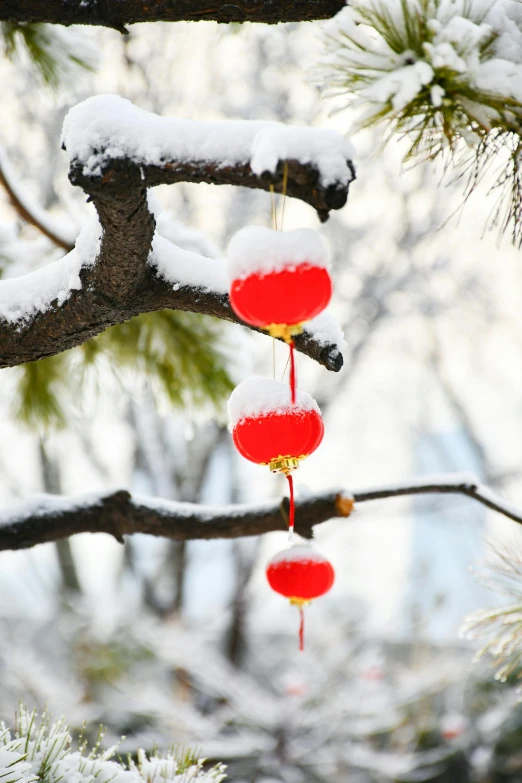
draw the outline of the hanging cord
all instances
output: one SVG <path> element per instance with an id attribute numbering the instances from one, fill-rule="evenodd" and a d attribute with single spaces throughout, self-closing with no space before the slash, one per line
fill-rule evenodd
<path id="1" fill-rule="evenodd" d="M 295 511 L 294 488 L 293 482 L 293 478 L 290 472 L 286 472 L 286 477 L 288 481 L 289 487 L 289 542 L 293 544 L 294 529 Z"/>
<path id="2" fill-rule="evenodd" d="M 274 230 L 278 230 L 277 219 L 277 210 L 276 206 L 275 193 L 273 184 L 270 185 L 271 201 L 271 217 Z M 276 377 L 276 348 L 275 346 L 276 340 L 273 336 L 272 341 L 272 352 L 273 374 L 274 380 Z"/>
<path id="3" fill-rule="evenodd" d="M 289 343 L 290 357 L 290 378 L 291 400 L 293 406 L 296 401 L 296 370 L 295 365 L 294 342 L 292 338 Z"/>
<path id="4" fill-rule="evenodd" d="M 298 608 L 299 608 L 300 621 L 299 632 L 299 649 L 302 653 L 304 650 L 304 613 L 303 606 L 301 603 Z"/>
<path id="5" fill-rule="evenodd" d="M 280 230 L 282 230 L 283 226 L 284 217 L 286 200 L 287 191 L 288 175 L 288 163 L 286 160 L 284 163 L 282 184 L 282 188 L 281 192 L 282 196 L 282 202 L 280 220 Z"/>
<path id="6" fill-rule="evenodd" d="M 270 186 L 271 200 L 271 217 L 274 230 L 278 231 L 277 211 L 274 186 L 272 183 Z"/>

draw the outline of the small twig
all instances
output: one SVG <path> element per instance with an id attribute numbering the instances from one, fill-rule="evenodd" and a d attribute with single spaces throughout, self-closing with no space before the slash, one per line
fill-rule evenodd
<path id="1" fill-rule="evenodd" d="M 31 211 L 28 205 L 28 200 L 22 200 L 18 191 L 14 184 L 10 175 L 8 163 L 4 151 L 0 149 L 0 183 L 4 188 L 12 205 L 22 219 L 35 227 L 43 234 L 49 238 L 53 243 L 69 252 L 74 247 L 74 243 L 70 243 L 67 239 L 61 236 L 37 217 L 35 213 Z"/>

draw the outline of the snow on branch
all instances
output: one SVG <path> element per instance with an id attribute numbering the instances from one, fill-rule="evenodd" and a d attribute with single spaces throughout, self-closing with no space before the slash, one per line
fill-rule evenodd
<path id="1" fill-rule="evenodd" d="M 116 96 L 97 96 L 73 108 L 66 119 L 62 140 L 71 158 L 70 181 L 84 189 L 97 210 L 99 222 L 82 232 L 69 256 L 28 275 L 0 282 L 0 367 L 12 366 L 50 356 L 80 344 L 113 325 L 143 313 L 170 308 L 214 316 L 239 323 L 229 304 L 223 262 L 181 250 L 155 232 L 155 221 L 148 204 L 147 187 L 184 181 L 242 185 L 252 188 L 281 190 L 285 178 L 288 194 L 309 203 L 325 218 L 329 210 L 343 207 L 353 175 L 350 144 L 340 135 L 326 130 L 288 127 L 269 122 L 192 122 L 157 117 Z M 343 337 L 332 317 L 322 315 L 296 339 L 296 349 L 336 372 L 342 367 Z"/>
<path id="2" fill-rule="evenodd" d="M 77 498 L 43 495 L 0 513 L 0 550 L 20 549 L 82 533 L 106 532 L 122 542 L 124 535 L 142 533 L 177 540 L 186 540 L 242 537 L 287 530 L 288 499 L 259 504 L 213 507 L 130 495 L 125 489 L 106 495 L 88 495 Z M 331 490 L 311 495 L 296 501 L 296 532 L 304 538 L 312 539 L 314 526 L 334 518 L 349 517 L 354 508 L 364 502 L 402 496 L 429 494 L 462 494 L 522 525 L 522 508 L 507 502 L 467 474 L 448 474 L 437 476 L 427 476 L 417 480 L 351 492 Z"/>
<path id="3" fill-rule="evenodd" d="M 281 191 L 284 166 L 288 169 L 287 194 L 314 206 L 322 220 L 326 220 L 331 209 L 339 209 L 346 203 L 349 185 L 354 178 L 353 147 L 343 135 L 328 129 L 286 126 L 278 122 L 245 120 L 208 122 L 161 117 L 137 107 L 127 100 L 115 95 L 99 95 L 80 103 L 69 112 L 64 122 L 62 144 L 67 149 L 71 162 L 71 181 L 89 193 L 101 184 L 107 189 L 116 190 L 126 187 L 145 187 L 182 182 L 225 184 L 268 190 L 272 187 Z"/>
<path id="4" fill-rule="evenodd" d="M 215 0 L 209 3 L 205 0 L 156 0 L 152 3 L 148 0 L 106 0 L 103 4 L 84 0 L 20 0 L 3 0 L 0 4 L 0 20 L 16 23 L 39 22 L 66 25 L 78 24 L 106 26 L 125 33 L 125 25 L 142 22 L 167 21 L 167 22 L 209 20 L 225 23 L 234 22 L 251 22 L 270 23 L 307 21 L 330 18 L 340 11 L 344 4 L 344 0 L 280 0 L 276 3 L 271 0 L 233 0 Z"/>

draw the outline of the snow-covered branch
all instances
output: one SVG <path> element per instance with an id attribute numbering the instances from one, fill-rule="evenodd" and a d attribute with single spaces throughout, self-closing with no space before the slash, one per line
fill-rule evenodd
<path id="1" fill-rule="evenodd" d="M 0 4 L 0 20 L 19 23 L 40 22 L 67 25 L 77 24 L 107 26 L 126 33 L 124 25 L 142 22 L 164 21 L 168 22 L 210 20 L 224 23 L 235 22 L 252 22 L 269 23 L 307 21 L 330 18 L 340 11 L 344 4 L 344 0 L 280 0 L 276 3 L 271 0 L 233 0 L 215 0 L 209 3 L 204 0 L 156 0 L 152 3 L 148 0 L 107 0 L 103 4 L 84 0 L 44 0 L 3 0 Z"/>
<path id="2" fill-rule="evenodd" d="M 70 180 L 88 193 L 103 193 L 107 199 L 129 189 L 138 190 L 163 184 L 188 182 L 232 185 L 281 192 L 285 166 L 287 170 L 286 193 L 313 206 L 322 220 L 326 220 L 330 210 L 342 208 L 346 204 L 349 186 L 355 176 L 352 160 L 355 153 L 351 144 L 343 135 L 328 129 L 288 126 L 272 121 L 237 120 L 208 122 L 161 117 L 136 107 L 129 101 L 114 95 L 93 96 L 76 106 L 68 114 L 64 123 L 62 140 L 71 160 Z"/>
<path id="3" fill-rule="evenodd" d="M 44 495 L 8 511 L 0 512 L 0 550 L 25 548 L 84 532 L 107 532 L 121 541 L 124 534 L 143 533 L 178 540 L 233 538 L 258 535 L 288 528 L 288 502 L 286 498 L 280 503 L 274 501 L 262 504 L 214 507 L 164 500 L 159 498 L 133 497 L 123 489 L 109 495 L 78 498 Z M 350 496 L 338 491 L 328 491 L 297 502 L 296 531 L 305 538 L 311 538 L 313 526 L 335 517 L 348 516 L 354 506 Z"/>
<path id="4" fill-rule="evenodd" d="M 155 232 L 155 221 L 148 204 L 147 187 L 184 181 L 230 184 L 281 192 L 285 180 L 288 194 L 311 204 L 323 218 L 346 202 L 349 185 L 354 176 L 350 145 L 341 135 L 327 130 L 287 127 L 273 122 L 195 122 L 162 118 L 134 107 L 130 102 L 114 96 L 96 96 L 75 107 L 66 118 L 62 140 L 71 160 L 70 180 L 83 189 L 98 211 L 99 223 L 84 230 L 68 256 L 29 275 L 0 282 L 0 367 L 12 366 L 50 356 L 80 344 L 113 325 L 140 314 L 169 308 L 205 314 L 237 322 L 227 298 L 228 287 L 223 263 L 181 250 Z M 296 348 L 335 372 L 342 366 L 342 337 L 334 323 L 323 317 L 296 339 Z"/>
<path id="5" fill-rule="evenodd" d="M 122 541 L 125 534 L 142 533 L 178 540 L 235 538 L 287 530 L 288 499 L 284 498 L 281 503 L 273 502 L 217 507 L 213 507 L 153 498 L 131 496 L 125 489 L 108 495 L 90 495 L 78 498 L 44 495 L 6 511 L 0 512 L 0 550 L 20 549 L 86 532 L 106 532 Z M 311 495 L 296 501 L 296 532 L 304 538 L 312 538 L 314 526 L 334 518 L 348 517 L 354 508 L 366 501 L 425 494 L 460 494 L 471 498 L 522 525 L 522 509 L 502 499 L 471 476 L 464 474 L 448 474 L 437 476 L 429 476 L 403 483 L 354 491 L 331 490 Z"/>

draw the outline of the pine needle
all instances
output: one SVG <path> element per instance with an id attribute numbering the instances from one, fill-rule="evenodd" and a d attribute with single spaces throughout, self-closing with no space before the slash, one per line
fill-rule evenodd
<path id="1" fill-rule="evenodd" d="M 434 159 L 440 156 L 452 157 L 457 164 L 463 142 L 468 150 L 468 163 L 475 173 L 468 182 L 465 199 L 476 185 L 476 176 L 505 145 L 510 157 L 507 169 L 498 174 L 493 189 L 499 197 L 490 222 L 498 227 L 501 235 L 511 227 L 513 241 L 520 245 L 522 240 L 522 176 L 520 169 L 522 106 L 519 99 L 522 80 L 522 61 L 506 58 L 506 39 L 510 24 L 515 30 L 517 22 L 492 11 L 495 1 L 491 5 L 464 0 L 353 0 L 326 29 L 324 40 L 326 53 L 317 76 L 328 95 L 344 98 L 345 106 L 355 109 L 357 117 L 352 130 L 381 126 L 385 143 L 395 136 L 407 142 L 405 160 Z"/>

